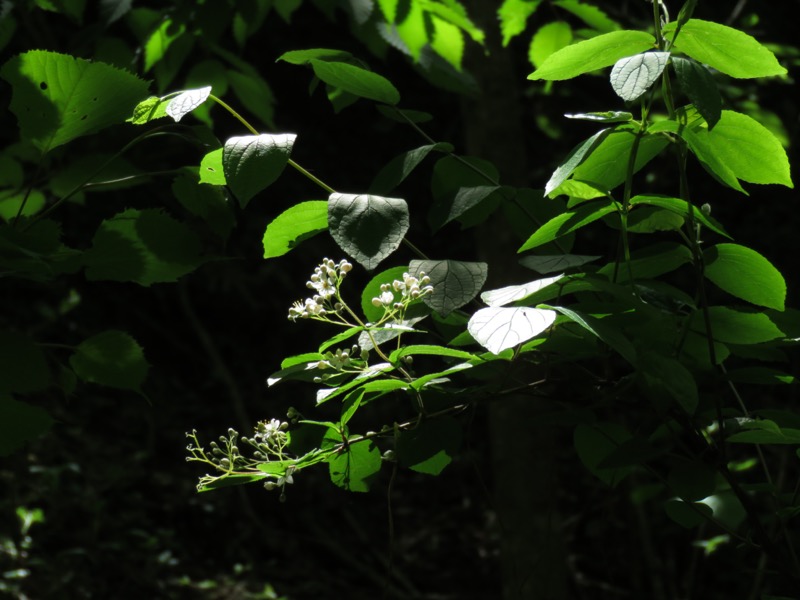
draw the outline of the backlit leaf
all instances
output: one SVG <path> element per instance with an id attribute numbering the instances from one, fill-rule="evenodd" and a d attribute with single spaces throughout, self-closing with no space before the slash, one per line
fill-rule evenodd
<path id="1" fill-rule="evenodd" d="M 683 26 L 673 44 L 673 49 L 684 53 L 692 58 L 734 78 L 755 78 L 786 74 L 786 69 L 779 64 L 773 53 L 748 34 L 722 24 L 698 19 L 689 19 Z M 667 23 L 661 31 L 668 36 L 675 31 L 676 23 Z"/>
<path id="2" fill-rule="evenodd" d="M 620 25 L 599 8 L 592 4 L 582 2 L 578 0 L 554 0 L 553 5 L 561 8 L 573 14 L 579 18 L 591 28 L 603 33 L 619 30 Z"/>
<path id="3" fill-rule="evenodd" d="M 502 43 L 504 47 L 507 46 L 511 39 L 522 33 L 525 29 L 528 18 L 533 14 L 541 3 L 541 0 L 504 0 L 498 11 L 498 16 L 500 23 L 500 28 L 503 38 Z"/>
<path id="4" fill-rule="evenodd" d="M 757 305 L 782 311 L 785 305 L 786 283 L 780 272 L 765 258 L 756 251 L 740 245 L 725 243 L 708 248 L 704 253 L 704 275 L 717 286 L 736 297 Z"/>
<path id="5" fill-rule="evenodd" d="M 599 131 L 583 142 L 571 150 L 568 156 L 554 172 L 548 181 L 545 186 L 545 195 L 548 195 L 570 177 L 573 172 L 613 130 L 609 128 Z"/>
<path id="6" fill-rule="evenodd" d="M 581 204 L 577 209 L 558 215 L 537 229 L 517 251 L 522 252 L 536 247 L 579 229 L 603 217 L 616 211 L 616 206 L 606 201 Z"/>
<path id="7" fill-rule="evenodd" d="M 616 31 L 597 36 L 593 38 L 568 46 L 550 55 L 536 71 L 529 75 L 527 79 L 538 80 L 561 80 L 570 79 L 579 75 L 612 65 L 622 58 L 634 55 L 654 47 L 655 41 L 651 34 L 641 31 Z"/>
<path id="8" fill-rule="evenodd" d="M 263 237 L 264 258 L 272 258 L 283 255 L 293 249 L 303 241 L 327 229 L 328 225 L 328 203 L 324 201 L 307 201 L 294 205 L 279 215 L 268 225 Z"/>
<path id="9" fill-rule="evenodd" d="M 348 63 L 323 61 L 311 58 L 310 63 L 316 76 L 324 82 L 357 96 L 392 105 L 396 105 L 400 100 L 400 95 L 396 88 L 385 78 L 378 74 Z"/>
<path id="10" fill-rule="evenodd" d="M 0 76 L 11 84 L 13 90 L 10 109 L 18 119 L 23 138 L 30 141 L 43 153 L 79 137 L 98 131 L 111 125 L 124 122 L 131 114 L 137 103 L 147 96 L 147 83 L 134 75 L 103 63 L 88 61 L 49 51 L 35 50 L 14 57 L 5 63 L 0 71 Z"/>
<path id="11" fill-rule="evenodd" d="M 345 446 L 343 451 L 329 462 L 329 469 L 331 481 L 339 487 L 352 492 L 368 492 L 372 482 L 380 470 L 382 463 L 380 451 L 372 441 L 350 443 Z"/>
<path id="12" fill-rule="evenodd" d="M 214 185 L 226 185 L 223 163 L 223 148 L 219 148 L 208 153 L 202 158 L 199 171 L 199 182 Z"/>
<path id="13" fill-rule="evenodd" d="M 568 46 L 572 42 L 573 36 L 572 29 L 569 24 L 563 21 L 555 21 L 541 26 L 532 37 L 528 53 L 528 57 L 531 63 L 536 67 L 540 67 L 548 57 L 557 51 Z"/>

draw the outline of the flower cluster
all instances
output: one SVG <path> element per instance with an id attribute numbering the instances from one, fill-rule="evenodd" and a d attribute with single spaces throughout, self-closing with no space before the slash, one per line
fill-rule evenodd
<path id="1" fill-rule="evenodd" d="M 372 298 L 372 304 L 377 307 L 382 307 L 387 311 L 402 310 L 415 300 L 423 296 L 433 292 L 433 287 L 430 283 L 430 278 L 423 272 L 419 272 L 419 278 L 413 276 L 408 273 L 403 273 L 403 280 L 395 280 L 390 284 L 382 284 L 380 288 L 381 292 L 379 296 Z"/>
<path id="2" fill-rule="evenodd" d="M 255 433 L 252 440 L 257 447 L 263 444 L 269 447 L 282 447 L 287 442 L 287 436 L 285 431 L 288 427 L 288 423 L 282 422 L 277 419 L 270 419 L 272 420 L 258 422 L 255 429 Z"/>
<path id="3" fill-rule="evenodd" d="M 288 318 L 294 322 L 298 318 L 315 318 L 319 320 L 327 320 L 328 313 L 336 313 L 342 309 L 341 303 L 337 301 L 339 287 L 346 275 L 352 268 L 352 264 L 343 259 L 338 263 L 325 257 L 322 262 L 315 268 L 314 272 L 306 283 L 307 288 L 315 290 L 315 294 L 309 298 L 295 302 L 289 310 Z"/>

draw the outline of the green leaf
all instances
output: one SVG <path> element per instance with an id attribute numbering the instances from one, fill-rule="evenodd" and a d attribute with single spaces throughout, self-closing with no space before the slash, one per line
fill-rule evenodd
<path id="1" fill-rule="evenodd" d="M 654 47 L 655 39 L 648 33 L 641 31 L 614 31 L 566 47 L 549 56 L 539 68 L 527 78 L 537 80 L 564 80 L 573 78 L 579 75 L 612 65 L 622 58 L 634 55 Z"/>
<path id="2" fill-rule="evenodd" d="M 764 367 L 755 366 L 729 370 L 727 374 L 730 380 L 739 383 L 759 385 L 780 385 L 793 383 L 797 380 L 794 376 L 775 369 Z"/>
<path id="3" fill-rule="evenodd" d="M 401 466 L 408 468 L 417 472 L 432 475 L 439 475 L 451 461 L 461 445 L 463 434 L 462 428 L 458 421 L 450 417 L 442 417 L 423 421 L 416 428 L 401 432 L 397 439 L 396 453 L 398 462 Z"/>
<path id="4" fill-rule="evenodd" d="M 307 65 L 313 60 L 318 60 L 338 62 L 351 62 L 356 60 L 351 53 L 344 51 L 332 49 L 318 48 L 317 49 L 299 50 L 286 52 L 279 57 L 276 61 L 283 61 L 297 65 Z"/>
<path id="5" fill-rule="evenodd" d="M 492 307 L 503 306 L 521 300 L 528 297 L 542 289 L 560 280 L 564 274 L 533 281 L 525 284 L 508 286 L 498 289 L 487 291 L 482 293 L 481 298 L 487 305 Z"/>
<path id="6" fill-rule="evenodd" d="M 610 263 L 598 270 L 598 274 L 611 278 L 616 270 L 618 273 L 617 278 L 618 282 L 626 282 L 630 280 L 630 272 L 632 272 L 634 280 L 651 279 L 673 271 L 683 265 L 692 262 L 692 253 L 685 245 L 669 242 L 661 242 L 647 247 L 640 251 L 633 253 L 629 266 L 625 264 Z"/>
<path id="7" fill-rule="evenodd" d="M 670 57 L 668 52 L 651 51 L 629 57 L 623 58 L 616 62 L 611 72 L 610 79 L 612 87 L 617 94 L 625 101 L 634 101 L 646 92 L 660 77 Z"/>
<path id="8" fill-rule="evenodd" d="M 199 217 L 204 220 L 210 230 L 223 239 L 227 239 L 235 225 L 235 218 L 226 194 L 220 187 L 204 185 L 197 182 L 197 177 L 190 175 L 182 175 L 175 179 L 172 186 L 172 191 L 175 197 L 190 213 Z"/>
<path id="9" fill-rule="evenodd" d="M 778 184 L 793 188 L 788 158 L 784 149 L 780 142 L 769 130 L 754 119 L 746 115 L 732 111 L 724 110 L 720 119 L 712 131 L 697 133 L 705 136 L 707 143 L 716 156 L 729 168 L 738 179 L 755 184 Z"/>
<path id="10" fill-rule="evenodd" d="M 560 271 L 565 271 L 602 258 L 599 256 L 594 256 L 572 255 L 532 255 L 526 256 L 520 259 L 520 264 L 539 273 L 544 274 Z"/>
<path id="11" fill-rule="evenodd" d="M 573 41 L 573 34 L 571 26 L 567 23 L 562 21 L 555 21 L 546 24 L 539 28 L 533 36 L 528 51 L 528 56 L 529 60 L 534 67 L 540 67 L 549 56 L 567 46 Z"/>
<path id="12" fill-rule="evenodd" d="M 505 307 L 490 307 L 479 310 L 473 314 L 468 323 L 468 331 L 477 342 L 494 354 L 499 354 L 504 350 L 517 346 L 535 337 L 549 328 L 555 320 L 557 314 L 551 310 L 526 307 L 509 308 Z"/>
<path id="13" fill-rule="evenodd" d="M 786 69 L 779 64 L 773 53 L 748 34 L 730 27 L 717 23 L 696 19 L 689 19 L 683 26 L 673 44 L 673 49 L 682 52 L 692 58 L 734 78 L 755 78 L 786 74 Z M 667 23 L 661 31 L 668 36 L 675 30 L 676 23 Z"/>
<path id="14" fill-rule="evenodd" d="M 437 143 L 420 147 L 403 153 L 393 159 L 377 173 L 369 189 L 370 193 L 380 195 L 390 193 L 398 185 L 433 151 L 449 153 L 453 150 L 452 145 L 447 143 Z"/>
<path id="15" fill-rule="evenodd" d="M 572 174 L 573 179 L 588 182 L 599 189 L 612 190 L 626 181 L 630 154 L 634 144 L 635 136 L 632 131 L 616 130 L 608 134 L 574 170 Z M 665 136 L 659 135 L 646 135 L 639 144 L 634 167 L 634 173 L 636 173 L 662 151 L 669 143 Z"/>
<path id="16" fill-rule="evenodd" d="M 150 35 L 144 43 L 144 72 L 146 73 L 164 58 L 170 46 L 184 34 L 186 30 L 186 25 L 182 23 L 176 22 L 169 18 L 165 18 L 161 23 Z"/>
<path id="17" fill-rule="evenodd" d="M 622 334 L 618 328 L 604 323 L 601 320 L 574 310 L 563 307 L 555 306 L 552 309 L 561 313 L 612 348 L 626 360 L 633 365 L 636 365 L 637 355 L 636 350 L 629 340 Z"/>
<path id="18" fill-rule="evenodd" d="M 421 123 L 433 121 L 433 116 L 429 113 L 421 111 L 403 109 L 399 109 L 395 107 L 379 104 L 375 105 L 377 111 L 387 118 L 393 121 L 405 124 L 409 123 Z"/>
<path id="19" fill-rule="evenodd" d="M 710 174 L 720 183 L 747 195 L 746 191 L 742 188 L 736 176 L 718 152 L 719 149 L 714 147 L 710 142 L 707 131 L 700 130 L 696 131 L 686 127 L 679 127 L 676 132 L 687 142 L 688 147 L 698 160 L 706 171 Z"/>
<path id="20" fill-rule="evenodd" d="M 695 527 L 707 522 L 713 514 L 713 509 L 704 503 L 696 502 L 685 502 L 679 499 L 669 499 L 664 504 L 664 508 L 668 517 L 678 524 L 688 529 Z"/>
<path id="21" fill-rule="evenodd" d="M 166 117 L 167 113 L 166 110 L 170 102 L 169 98 L 163 99 L 156 96 L 151 96 L 140 102 L 134 107 L 132 116 L 125 121 L 137 125 L 142 125 L 150 122 L 156 119 Z"/>
<path id="22" fill-rule="evenodd" d="M 233 70 L 228 70 L 227 76 L 234 93 L 244 107 L 270 128 L 275 129 L 274 116 L 274 109 L 275 99 L 273 91 L 265 80 L 257 72 L 251 73 L 243 73 Z"/>
<path id="23" fill-rule="evenodd" d="M 392 363 L 396 363 L 400 359 L 406 356 L 423 355 L 429 355 L 456 358 L 464 360 L 472 360 L 477 359 L 475 355 L 471 353 L 447 347 L 434 345 L 410 345 L 398 349 L 391 353 L 389 359 Z"/>
<path id="24" fill-rule="evenodd" d="M 575 170 L 600 144 L 613 130 L 610 127 L 599 131 L 583 142 L 571 150 L 566 159 L 553 173 L 545 186 L 545 195 L 549 195 L 564 182 L 566 181 Z"/>
<path id="25" fill-rule="evenodd" d="M 362 387 L 346 395 L 345 399 L 343 400 L 340 420 L 340 424 L 343 429 L 347 423 L 348 423 L 361 405 L 364 394 L 364 388 Z"/>
<path id="26" fill-rule="evenodd" d="M 722 100 L 712 75 L 705 66 L 695 61 L 679 57 L 673 55 L 672 62 L 680 88 L 689 99 L 708 124 L 709 129 L 713 128 L 720 119 L 722 111 Z"/>
<path id="27" fill-rule="evenodd" d="M 303 241 L 327 229 L 328 225 L 328 203 L 324 201 L 308 201 L 296 204 L 279 215 L 268 225 L 263 236 L 264 258 L 272 258 L 283 255 L 293 249 Z"/>
<path id="28" fill-rule="evenodd" d="M 717 221 L 706 215 L 698 208 L 689 204 L 684 200 L 667 196 L 647 195 L 636 195 L 629 202 L 630 206 L 645 205 L 656 206 L 670 211 L 688 220 L 693 220 L 712 231 L 730 239 L 731 237 L 722 227 Z"/>
<path id="29" fill-rule="evenodd" d="M 423 302 L 440 315 L 445 316 L 468 303 L 478 295 L 486 280 L 488 273 L 488 267 L 486 263 L 478 262 L 467 262 L 451 260 L 412 260 L 409 266 L 409 273 L 417 278 L 422 271 L 430 277 L 433 288 L 433 293 L 423 297 Z"/>
<path id="30" fill-rule="evenodd" d="M 378 5 L 383 13 L 384 17 L 388 23 L 394 23 L 397 15 L 397 10 L 400 0 L 376 0 Z"/>
<path id="31" fill-rule="evenodd" d="M 219 148 L 206 154 L 201 160 L 199 172 L 199 179 L 201 183 L 216 185 L 226 185 L 226 181 L 223 164 L 223 148 Z"/>
<path id="32" fill-rule="evenodd" d="M 503 37 L 502 46 L 507 46 L 511 39 L 522 33 L 525 29 L 528 18 L 533 14 L 541 3 L 541 0 L 504 0 L 498 11 L 498 16 L 500 23 L 500 29 Z"/>
<path id="33" fill-rule="evenodd" d="M 171 218 L 158 209 L 129 209 L 102 222 L 94 236 L 91 248 L 85 252 L 86 277 L 91 281 L 103 280 L 110 281 L 132 281 L 144 286 L 162 282 L 172 282 L 197 268 L 202 262 L 200 241 L 196 234 L 185 225 Z"/>
<path id="34" fill-rule="evenodd" d="M 262 134 L 228 138 L 223 148 L 223 166 L 225 178 L 229 187 L 244 208 L 254 196 L 277 180 L 288 162 L 296 136 L 295 134 Z"/>
<path id="35" fill-rule="evenodd" d="M 38 281 L 47 281 L 62 273 L 73 273 L 80 268 L 81 253 L 61 244 L 61 228 L 56 222 L 42 219 L 33 226 L 22 229 L 8 225 L 0 226 L 0 268 L 8 275 Z"/>
<path id="36" fill-rule="evenodd" d="M 678 231 L 683 227 L 684 223 L 683 217 L 678 215 L 672 211 L 652 206 L 640 206 L 639 208 L 629 213 L 627 228 L 629 233 L 644 233 L 646 234 L 663 231 Z M 620 222 L 618 217 L 610 217 L 605 221 L 611 228 L 618 229 L 621 227 Z"/>
<path id="37" fill-rule="evenodd" d="M 492 185 L 497 182 L 498 176 L 497 170 L 490 162 L 472 157 L 445 156 L 439 159 L 434 166 L 431 186 L 434 202 L 428 214 L 428 222 L 432 229 L 440 229 L 449 219 L 450 215 L 460 211 L 454 207 L 460 189 L 465 188 Z M 484 205 L 490 209 L 492 205 L 490 197 L 485 199 Z M 462 211 L 462 224 L 468 220 Z"/>
<path id="38" fill-rule="evenodd" d="M 771 319 L 765 313 L 743 311 L 722 306 L 712 306 L 707 309 L 710 320 L 714 340 L 724 343 L 737 344 L 757 344 L 785 337 L 783 333 Z M 702 311 L 698 310 L 691 317 L 693 330 L 705 335 L 706 331 L 705 323 Z"/>
<path id="39" fill-rule="evenodd" d="M 623 443 L 631 438 L 631 434 L 622 426 L 612 423 L 597 423 L 592 425 L 581 424 L 576 427 L 573 437 L 574 445 L 579 458 L 584 465 L 592 474 L 611 487 L 618 485 L 631 471 L 631 467 L 617 468 L 599 468 L 600 463 L 620 447 Z"/>
<path id="40" fill-rule="evenodd" d="M 390 81 L 380 75 L 352 64 L 340 62 L 331 62 L 315 59 L 310 59 L 310 63 L 316 76 L 324 82 L 357 96 L 392 105 L 398 104 L 400 100 L 400 94 Z"/>
<path id="41" fill-rule="evenodd" d="M 501 188 L 498 186 L 477 186 L 475 187 L 461 187 L 458 191 L 453 199 L 446 217 L 441 226 L 443 226 L 450 222 L 463 216 L 466 212 L 480 204 Z"/>
<path id="42" fill-rule="evenodd" d="M 19 191 L 0 198 L 0 218 L 7 222 L 13 221 L 18 215 L 23 216 L 31 216 L 40 212 L 46 206 L 46 199 L 44 194 L 39 190 L 33 189 L 31 190 Z M 24 207 L 20 213 L 20 209 L 23 205 L 24 200 Z"/>
<path id="43" fill-rule="evenodd" d="M 356 377 L 345 383 L 337 387 L 318 389 L 316 393 L 316 400 L 317 406 L 321 404 L 350 391 L 364 385 L 372 379 L 386 373 L 393 371 L 395 367 L 388 363 L 378 363 L 370 366 L 367 370 L 360 372 Z"/>
<path id="44" fill-rule="evenodd" d="M 0 395 L 0 456 L 9 456 L 27 442 L 45 434 L 51 427 L 54 421 L 43 409 L 13 399 L 4 395 Z"/>
<path id="45" fill-rule="evenodd" d="M 31 142 L 43 154 L 78 137 L 90 134 L 114 124 L 125 122 L 138 102 L 147 95 L 147 83 L 129 73 L 103 63 L 88 61 L 49 51 L 35 50 L 11 58 L 0 70 L 0 76 L 11 84 L 13 92 L 9 108 L 17 116 L 23 139 Z"/>
<path id="46" fill-rule="evenodd" d="M 752 420 L 742 424 L 742 428 L 746 428 L 748 431 L 740 431 L 729 436 L 726 440 L 727 442 L 738 443 L 765 444 L 795 444 L 800 445 L 800 429 L 780 427 L 773 421 L 766 419 L 761 420 Z"/>
<path id="47" fill-rule="evenodd" d="M 68 362 L 81 380 L 115 388 L 141 392 L 141 386 L 147 375 L 149 367 L 140 345 L 126 332 L 109 330 L 82 341 Z"/>
<path id="48" fill-rule="evenodd" d="M 25 335 L 8 331 L 0 331 L 0 395 L 8 393 L 30 393 L 44 390 L 49 386 L 51 378 L 50 371 L 43 351 L 35 342 Z"/>
<path id="49" fill-rule="evenodd" d="M 699 402 L 699 395 L 696 381 L 691 372 L 677 360 L 649 351 L 638 353 L 637 371 L 652 394 L 665 395 L 683 409 L 687 414 L 693 415 Z"/>
<path id="50" fill-rule="evenodd" d="M 603 217 L 616 211 L 616 207 L 607 201 L 583 203 L 575 210 L 564 213 L 555 217 L 537 229 L 525 243 L 516 252 L 522 252 L 544 244 L 581 228 Z"/>
<path id="51" fill-rule="evenodd" d="M 339 487 L 352 492 L 368 492 L 372 482 L 380 470 L 382 462 L 380 451 L 372 441 L 347 444 L 342 453 L 329 462 L 329 469 L 331 481 Z"/>
<path id="52" fill-rule="evenodd" d="M 768 260 L 754 250 L 740 245 L 725 243 L 708 248 L 704 253 L 705 276 L 720 288 L 734 296 L 756 305 L 783 311 L 785 306 L 786 284 L 782 275 Z"/>
<path id="53" fill-rule="evenodd" d="M 408 207 L 405 200 L 371 195 L 359 195 L 334 193 L 329 196 L 328 207 L 328 221 L 331 234 L 339 247 L 368 270 L 371 270 L 398 248 L 409 227 L 409 218 Z"/>
<path id="54" fill-rule="evenodd" d="M 464 39 L 461 30 L 455 25 L 434 15 L 430 15 L 430 20 L 433 30 L 432 40 L 430 42 L 430 46 L 432 50 L 458 71 L 460 71 L 464 50 Z"/>
<path id="55" fill-rule="evenodd" d="M 409 271 L 409 267 L 405 266 L 399 266 L 390 268 L 377 274 L 367 283 L 362 292 L 361 299 L 361 304 L 362 310 L 367 322 L 377 322 L 384 314 L 384 307 L 377 307 L 372 304 L 372 299 L 381 295 L 381 285 L 386 284 L 390 284 L 395 280 L 403 281 L 403 274 Z"/>
<path id="56" fill-rule="evenodd" d="M 605 33 L 618 30 L 621 28 L 617 22 L 607 16 L 607 14 L 597 7 L 591 4 L 587 4 L 576 0 L 555 0 L 553 4 L 573 14 L 579 18 L 591 28 L 600 32 Z"/>

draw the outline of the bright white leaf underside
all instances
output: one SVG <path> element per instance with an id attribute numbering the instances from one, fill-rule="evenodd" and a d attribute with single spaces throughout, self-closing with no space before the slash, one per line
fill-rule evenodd
<path id="1" fill-rule="evenodd" d="M 546 330 L 555 321 L 556 313 L 551 310 L 526 307 L 513 308 L 501 307 L 489 307 L 477 311 L 471 318 L 468 324 L 468 330 L 475 340 L 492 353 L 498 354 L 507 349 L 512 348 L 531 339 Z"/>
<path id="2" fill-rule="evenodd" d="M 668 61 L 670 54 L 666 52 L 646 52 L 634 56 L 620 59 L 613 67 L 610 77 L 611 84 L 615 92 L 625 101 L 634 101 L 643 94 L 655 83 L 662 73 Z"/>
<path id="3" fill-rule="evenodd" d="M 172 99 L 166 109 L 166 113 L 170 116 L 177 122 L 181 120 L 181 118 L 195 109 L 205 102 L 209 96 L 212 89 L 210 85 L 202 88 L 184 91 Z"/>
<path id="4" fill-rule="evenodd" d="M 514 285 L 485 292 L 481 294 L 481 298 L 485 303 L 491 307 L 496 307 L 503 306 L 522 299 L 554 283 L 565 275 L 561 274 L 556 276 L 537 280 L 521 285 Z"/>

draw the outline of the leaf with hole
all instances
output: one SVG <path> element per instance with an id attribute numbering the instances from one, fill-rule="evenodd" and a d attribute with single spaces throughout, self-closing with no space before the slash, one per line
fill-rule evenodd
<path id="1" fill-rule="evenodd" d="M 44 50 L 34 50 L 14 57 L 7 61 L 0 70 L 0 74 L 12 87 L 10 109 L 18 119 L 23 139 L 30 141 L 43 154 L 76 138 L 93 133 L 115 124 L 124 122 L 131 114 L 134 108 L 147 94 L 147 83 L 134 75 L 104 63 L 88 61 Z"/>

